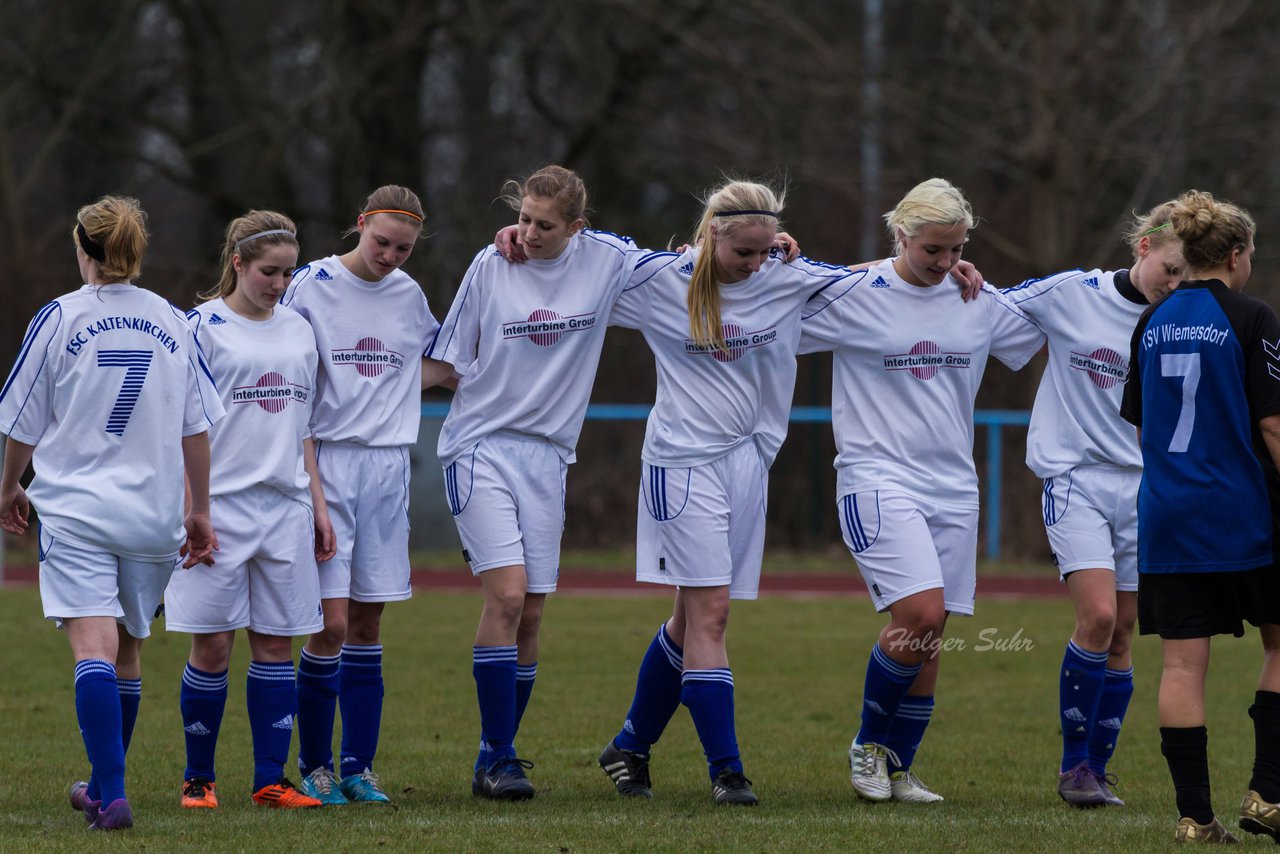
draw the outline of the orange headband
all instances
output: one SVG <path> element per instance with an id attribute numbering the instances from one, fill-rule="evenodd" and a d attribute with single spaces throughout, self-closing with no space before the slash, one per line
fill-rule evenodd
<path id="1" fill-rule="evenodd" d="M 393 209 L 377 209 L 379 210 L 364 211 L 361 215 L 366 216 L 382 213 L 392 213 L 406 215 L 416 220 L 421 223 L 423 221 L 423 217 L 417 214 L 405 210 Z"/>

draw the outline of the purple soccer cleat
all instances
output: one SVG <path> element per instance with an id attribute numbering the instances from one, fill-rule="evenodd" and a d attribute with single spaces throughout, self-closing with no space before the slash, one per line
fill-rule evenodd
<path id="1" fill-rule="evenodd" d="M 100 801 L 91 800 L 87 795 L 88 781 L 76 781 L 70 786 L 69 795 L 70 805 L 73 810 L 83 813 L 86 821 L 91 824 L 96 820 L 100 809 Z"/>
<path id="2" fill-rule="evenodd" d="M 101 808 L 94 822 L 90 825 L 89 829 L 107 831 L 131 828 L 134 822 L 131 809 L 126 799 L 120 798 L 111 802 L 108 806 Z"/>

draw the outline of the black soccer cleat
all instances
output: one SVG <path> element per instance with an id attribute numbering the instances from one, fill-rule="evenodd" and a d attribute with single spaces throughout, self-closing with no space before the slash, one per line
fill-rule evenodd
<path id="1" fill-rule="evenodd" d="M 652 798 L 652 793 L 649 772 L 649 755 L 620 749 L 610 740 L 599 756 L 598 763 L 613 782 L 619 794 L 627 797 L 644 798 Z"/>
<path id="2" fill-rule="evenodd" d="M 514 757 L 507 757 L 497 761 L 487 769 L 484 774 L 482 795 L 493 800 L 525 800 L 533 798 L 535 793 L 534 787 L 525 774 L 525 769 L 534 767 L 532 762 Z"/>
<path id="3" fill-rule="evenodd" d="M 756 806 L 760 801 L 751 788 L 751 781 L 740 772 L 729 769 L 725 769 L 720 772 L 712 783 L 712 795 L 716 804 L 725 804 L 741 806 Z"/>

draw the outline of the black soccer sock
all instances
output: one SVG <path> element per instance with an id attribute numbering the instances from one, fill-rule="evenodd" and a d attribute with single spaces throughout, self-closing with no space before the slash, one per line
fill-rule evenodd
<path id="1" fill-rule="evenodd" d="M 1268 803 L 1280 803 L 1280 693 L 1267 691 L 1256 691 L 1254 705 L 1250 708 L 1249 713 L 1254 722 L 1255 742 L 1255 758 L 1249 787 Z"/>
<path id="2" fill-rule="evenodd" d="M 1212 821 L 1214 816 L 1210 796 L 1210 783 L 1207 759 L 1207 727 L 1201 726 L 1184 728 L 1161 727 L 1161 752 L 1166 758 L 1175 789 L 1177 805 L 1180 817 L 1189 817 L 1201 825 Z"/>

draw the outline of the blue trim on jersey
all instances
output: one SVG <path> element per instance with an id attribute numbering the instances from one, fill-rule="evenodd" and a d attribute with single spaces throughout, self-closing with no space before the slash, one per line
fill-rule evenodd
<path id="1" fill-rule="evenodd" d="M 447 339 L 445 340 L 443 350 L 447 350 L 458 325 L 461 314 L 466 301 L 469 297 L 472 285 L 481 266 L 481 261 L 491 254 L 492 244 L 482 249 L 474 258 L 455 297 L 456 313 L 452 306 L 445 318 L 447 323 L 450 315 L 454 319 Z M 442 323 L 424 357 L 435 359 L 434 354 L 444 328 Z"/>
<path id="2" fill-rule="evenodd" d="M 627 252 L 636 248 L 634 241 L 629 237 L 606 231 L 589 229 L 584 229 L 579 232 L 583 239 L 591 239 L 598 243 L 605 245 L 621 254 L 625 256 Z M 631 248 L 619 247 L 609 240 L 602 239 L 602 236 L 611 237 L 626 244 Z"/>
<path id="3" fill-rule="evenodd" d="M 802 322 L 817 315 L 848 294 L 858 285 L 864 281 L 870 270 L 853 271 L 847 276 L 836 277 L 827 282 L 818 290 L 811 295 L 805 305 L 805 310 L 815 300 L 821 297 L 823 301 L 820 307 L 807 313 L 802 310 L 801 318 Z M 844 290 L 834 295 L 826 294 L 830 286 L 852 279 Z"/>
<path id="4" fill-rule="evenodd" d="M 635 272 L 637 273 L 651 262 L 665 259 L 666 263 L 662 264 L 650 272 L 643 278 L 623 290 L 623 293 L 634 289 L 646 283 L 676 260 L 682 257 L 680 253 L 657 251 L 644 256 L 636 265 Z"/>
<path id="5" fill-rule="evenodd" d="M 59 316 L 58 321 L 60 325 L 61 317 L 61 305 L 56 300 L 47 304 L 39 310 L 32 320 L 24 337 L 18 357 L 6 383 L 0 391 L 0 403 L 4 400 L 19 372 L 40 330 L 51 315 L 56 311 Z M 43 362 L 41 367 L 36 373 L 35 377 L 39 376 L 43 368 Z M 53 331 L 56 332 L 56 325 Z"/>
<path id="6" fill-rule="evenodd" d="M 1078 275 L 1087 272 L 1082 269 L 1076 269 L 1050 274 L 1042 277 L 1025 280 L 1020 284 L 999 290 L 1007 296 L 1015 292 L 1027 289 L 1041 282 L 1044 282 L 1059 276 L 1064 278 Z M 1046 288 L 1045 293 L 1062 282 L 1055 282 Z"/>

